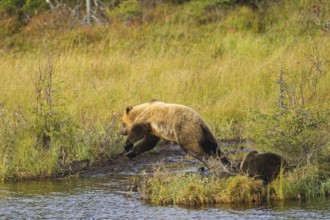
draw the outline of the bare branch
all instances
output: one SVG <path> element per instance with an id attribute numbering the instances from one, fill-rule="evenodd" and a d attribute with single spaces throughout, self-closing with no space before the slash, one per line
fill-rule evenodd
<path id="1" fill-rule="evenodd" d="M 51 10 L 55 8 L 54 4 L 50 1 L 52 0 L 45 0 L 46 2 L 47 4 L 48 2 L 49 7 L 50 5 Z"/>

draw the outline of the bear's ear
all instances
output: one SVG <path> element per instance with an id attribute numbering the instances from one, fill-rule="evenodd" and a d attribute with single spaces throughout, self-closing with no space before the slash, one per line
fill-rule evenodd
<path id="1" fill-rule="evenodd" d="M 126 114 L 127 114 L 134 108 L 132 107 L 134 106 L 130 105 L 126 107 Z"/>

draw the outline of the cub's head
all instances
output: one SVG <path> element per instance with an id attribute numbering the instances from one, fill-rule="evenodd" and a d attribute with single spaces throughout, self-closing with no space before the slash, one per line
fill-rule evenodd
<path id="1" fill-rule="evenodd" d="M 240 165 L 240 168 L 244 170 L 248 169 L 248 167 L 250 163 L 259 153 L 258 151 L 252 151 L 248 153 L 243 160 Z"/>
<path id="2" fill-rule="evenodd" d="M 259 154 L 259 152 L 257 151 L 252 151 L 250 152 L 246 155 L 245 160 L 249 161 L 254 158 L 257 157 L 255 156 Z"/>

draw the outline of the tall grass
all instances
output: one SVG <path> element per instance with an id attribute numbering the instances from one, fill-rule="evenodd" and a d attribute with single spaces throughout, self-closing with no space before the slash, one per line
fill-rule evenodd
<path id="1" fill-rule="evenodd" d="M 15 35 L 12 41 L 20 42 L 8 45 L 16 48 L 9 50 L 4 46 L 0 53 L 0 120 L 0 133 L 2 137 L 0 144 L 2 163 L 0 169 L 1 179 L 15 175 L 22 176 L 36 176 L 52 172 L 60 167 L 59 157 L 62 161 L 60 142 L 56 142 L 55 147 L 46 152 L 27 131 L 33 129 L 34 120 L 31 111 L 35 105 L 34 81 L 40 60 L 45 58 L 40 51 L 40 45 L 48 45 L 49 51 L 57 55 L 54 60 L 54 81 L 60 85 L 60 92 L 58 97 L 66 119 L 72 122 L 69 126 L 73 136 L 64 148 L 66 164 L 74 160 L 88 159 L 93 160 L 102 155 L 110 155 L 121 150 L 121 140 L 117 134 L 120 115 L 127 104 L 137 104 L 155 98 L 168 102 L 188 105 L 200 112 L 215 133 L 218 138 L 244 137 L 248 135 L 245 127 L 249 126 L 247 119 L 250 111 L 271 112 L 278 99 L 278 86 L 276 81 L 282 65 L 293 80 L 300 73 L 297 68 L 308 69 L 307 57 L 313 56 L 313 48 L 318 48 L 319 57 L 326 61 L 328 57 L 330 45 L 329 36 L 326 30 L 326 12 L 312 16 L 308 13 L 311 8 L 312 1 L 298 7 L 289 0 L 269 8 L 266 14 L 258 14 L 249 8 L 239 6 L 225 9 L 217 21 L 202 25 L 194 21 L 184 4 L 176 7 L 170 4 L 162 4 L 154 9 L 154 18 L 136 26 L 115 20 L 107 27 L 78 28 L 73 30 L 48 30 L 43 18 L 39 22 L 37 17 L 22 31 L 21 35 Z M 323 65 L 324 75 L 318 87 L 325 107 L 329 109 L 330 87 L 329 65 Z M 47 158 L 47 168 L 41 171 L 44 166 L 41 158 Z M 42 29 L 45 34 L 37 36 L 33 34 Z M 312 100 L 306 98 L 306 104 L 313 104 Z M 314 91 L 310 90 L 305 94 L 307 98 Z M 302 15 L 310 15 L 307 22 Z M 325 4 L 321 10 L 326 10 L 329 5 Z M 36 158 L 40 158 L 40 162 L 32 163 Z M 323 21 L 323 27 L 315 22 Z M 22 171 L 30 174 L 22 175 Z M 25 161 L 30 158 L 30 162 Z"/>
<path id="2" fill-rule="evenodd" d="M 21 60 L 25 65 L 20 65 L 12 58 L 5 57 L 11 64 L 6 69 L 3 65 L 3 70 L 7 70 L 9 74 L 1 74 L 3 84 L 2 89 L 4 93 L 1 102 L 0 117 L 1 121 L 0 130 L 1 137 L 0 141 L 1 147 L 0 157 L 2 161 L 0 168 L 1 172 L 1 179 L 15 179 L 50 176 L 64 169 L 69 169 L 73 161 L 88 160 L 92 163 L 100 157 L 108 157 L 121 151 L 121 139 L 118 134 L 120 124 L 119 117 L 114 111 L 102 108 L 100 112 L 93 110 L 96 106 L 87 106 L 83 100 L 88 100 L 87 96 L 75 101 L 75 94 L 79 88 L 72 85 L 73 81 L 66 85 L 66 72 L 62 72 L 63 57 L 59 55 L 50 58 L 46 55 L 27 54 L 26 58 L 22 55 Z M 95 91 L 96 87 L 89 85 L 90 89 Z M 72 90 L 68 93 L 68 85 Z M 94 98 L 95 104 L 98 98 Z M 89 77 L 88 81 L 92 84 Z M 78 109 L 71 106 L 79 107 Z"/>

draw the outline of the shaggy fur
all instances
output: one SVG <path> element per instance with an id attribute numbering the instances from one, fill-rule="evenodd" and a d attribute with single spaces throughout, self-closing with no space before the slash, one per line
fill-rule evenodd
<path id="1" fill-rule="evenodd" d="M 280 156 L 276 154 L 268 152 L 269 153 L 258 153 L 258 151 L 250 151 L 246 156 L 242 162 L 240 168 L 244 173 L 248 174 L 249 177 L 254 177 L 262 179 L 266 184 L 270 182 L 277 177 L 280 171 L 281 167 L 281 166 L 285 169 L 288 165 L 286 161 Z"/>
<path id="2" fill-rule="evenodd" d="M 125 149 L 128 157 L 133 157 L 139 154 L 154 148 L 160 139 L 161 138 L 178 143 L 185 152 L 199 160 L 204 162 L 207 157 L 214 155 L 220 156 L 220 151 L 216 139 L 210 130 L 210 129 L 202 117 L 196 111 L 189 107 L 177 104 L 167 104 L 154 99 L 149 102 L 135 106 L 128 106 L 123 117 L 123 125 L 121 131 L 122 135 L 128 135 L 127 141 L 125 145 Z"/>

